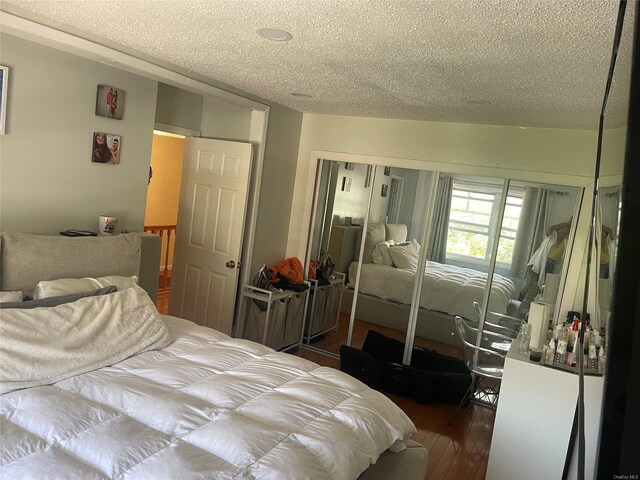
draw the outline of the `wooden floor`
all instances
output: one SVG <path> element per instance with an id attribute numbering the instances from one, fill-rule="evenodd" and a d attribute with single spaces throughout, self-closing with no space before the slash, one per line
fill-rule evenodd
<path id="1" fill-rule="evenodd" d="M 423 405 L 412 399 L 382 392 L 390 398 L 409 416 L 416 426 L 417 432 L 412 438 L 426 447 L 428 451 L 428 468 L 425 480 L 481 480 L 485 478 L 489 451 L 495 415 L 494 411 L 480 406 L 472 405 L 458 415 L 452 425 L 447 424 L 456 412 L 456 406 L 444 404 Z M 362 346 L 368 330 L 373 329 L 388 336 L 404 341 L 405 333 L 357 320 L 354 328 L 352 345 L 358 348 Z M 313 346 L 327 348 L 337 353 L 340 344 L 345 343 L 347 331 L 348 317 L 344 314 L 340 320 L 338 332 L 331 332 L 318 341 L 314 342 Z M 294 354 L 313 361 L 322 365 L 339 368 L 339 360 L 303 348 Z M 417 337 L 414 344 L 437 350 L 441 353 L 461 358 L 461 349 Z M 159 312 L 164 314 L 168 313 L 169 289 L 164 289 L 158 292 L 157 308 Z"/>
<path id="2" fill-rule="evenodd" d="M 412 399 L 382 392 L 390 398 L 409 416 L 416 426 L 417 432 L 412 438 L 427 448 L 429 459 L 426 480 L 481 480 L 485 478 L 490 444 L 495 416 L 495 411 L 475 405 L 469 407 L 457 416 L 452 426 L 448 424 L 456 412 L 456 406 L 444 404 L 423 405 Z M 404 341 L 405 333 L 365 322 L 357 321 L 354 328 L 352 345 L 360 349 L 368 331 L 372 329 L 391 337 Z M 346 315 L 340 319 L 339 332 L 326 335 L 322 340 L 312 343 L 317 347 L 325 346 L 334 351 L 335 343 L 345 338 L 348 320 Z M 462 352 L 460 348 L 434 342 L 427 339 L 416 338 L 415 344 L 436 350 L 441 353 L 461 358 Z M 313 361 L 322 365 L 339 368 L 339 360 L 313 351 L 302 349 L 294 354 Z"/>

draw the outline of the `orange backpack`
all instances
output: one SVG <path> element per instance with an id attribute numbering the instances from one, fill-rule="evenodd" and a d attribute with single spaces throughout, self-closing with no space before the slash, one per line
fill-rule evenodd
<path id="1" fill-rule="evenodd" d="M 301 261 L 296 257 L 292 257 L 281 261 L 276 264 L 277 269 L 279 274 L 286 278 L 290 283 L 295 284 L 302 284 L 304 279 L 303 271 L 303 267 Z"/>
<path id="2" fill-rule="evenodd" d="M 317 268 L 318 266 L 318 261 L 315 259 L 311 259 L 309 267 L 308 278 L 311 279 L 316 279 Z"/>

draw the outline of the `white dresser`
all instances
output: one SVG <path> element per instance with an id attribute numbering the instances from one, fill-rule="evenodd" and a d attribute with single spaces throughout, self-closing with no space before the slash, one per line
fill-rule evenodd
<path id="1" fill-rule="evenodd" d="M 491 480 L 561 479 L 574 416 L 578 392 L 578 375 L 544 366 L 516 353 L 519 341 L 515 339 L 506 359 L 490 450 L 486 479 Z M 585 376 L 585 450 L 586 456 L 585 479 L 594 479 L 604 380 L 603 376 Z M 576 478 L 575 454 L 568 478 Z"/>

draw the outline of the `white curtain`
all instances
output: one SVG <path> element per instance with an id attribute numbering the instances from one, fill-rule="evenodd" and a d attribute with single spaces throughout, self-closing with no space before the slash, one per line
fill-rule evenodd
<path id="1" fill-rule="evenodd" d="M 434 217 L 429 242 L 428 259 L 435 262 L 444 263 L 446 256 L 446 247 L 448 232 L 449 217 L 451 205 L 451 198 L 453 181 L 452 177 L 444 175 L 439 176 L 436 197 L 436 203 L 434 207 Z"/>
<path id="2" fill-rule="evenodd" d="M 520 277 L 524 276 L 528 262 L 534 252 L 540 245 L 545 236 L 545 232 L 547 223 L 549 200 L 549 190 L 544 188 L 534 187 L 526 187 L 515 239 L 514 251 L 510 270 L 510 274 L 516 277 Z"/>

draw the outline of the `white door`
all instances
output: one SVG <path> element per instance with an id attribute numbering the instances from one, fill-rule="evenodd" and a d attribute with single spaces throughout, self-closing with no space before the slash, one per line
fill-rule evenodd
<path id="1" fill-rule="evenodd" d="M 180 196 L 169 310 L 171 315 L 182 317 L 229 334 L 231 333 L 238 278 L 251 164 L 252 144 L 187 137 Z"/>

